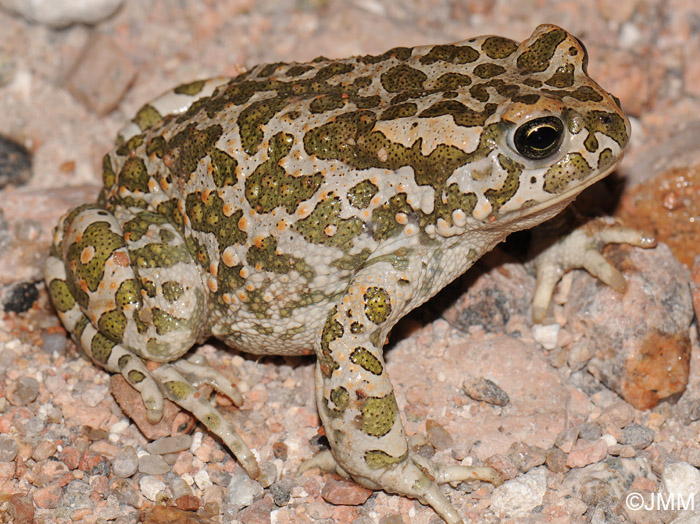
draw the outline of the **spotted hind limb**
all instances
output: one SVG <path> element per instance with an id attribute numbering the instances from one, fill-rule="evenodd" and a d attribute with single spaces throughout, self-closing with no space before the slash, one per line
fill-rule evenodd
<path id="1" fill-rule="evenodd" d="M 605 259 L 601 251 L 606 244 L 621 243 L 643 248 L 654 248 L 657 243 L 653 237 L 637 230 L 624 227 L 612 218 L 599 218 L 587 222 L 541 252 L 532 260 L 536 270 L 537 283 L 533 301 L 533 321 L 540 324 L 546 317 L 555 286 L 564 274 L 571 269 L 582 268 L 618 292 L 624 292 L 627 283 L 621 272 Z"/>
<path id="2" fill-rule="evenodd" d="M 213 404 L 210 400 L 199 394 L 196 389 L 200 384 L 209 384 L 221 393 L 227 396 L 238 406 L 242 403 L 242 397 L 238 391 L 224 376 L 204 362 L 195 360 L 196 357 L 186 360 L 180 360 L 169 363 L 162 364 L 151 372 L 163 389 L 168 399 L 194 415 L 196 419 L 200 421 L 213 433 L 218 436 L 231 451 L 248 475 L 266 487 L 276 479 L 267 478 L 263 473 L 253 453 L 241 438 L 236 429 Z"/>
<path id="3" fill-rule="evenodd" d="M 161 362 L 178 359 L 197 341 L 206 310 L 206 298 L 200 273 L 178 232 L 159 215 L 145 211 L 135 214 L 123 212 L 119 218 L 100 206 L 90 205 L 76 208 L 63 217 L 55 232 L 53 246 L 45 271 L 51 297 L 67 329 L 74 333 L 81 348 L 91 359 L 109 371 L 118 372 L 142 394 L 149 421 L 156 422 L 161 419 L 163 399 L 160 389 L 145 367 L 144 360 Z M 170 272 L 159 272 L 166 267 Z"/>
<path id="4" fill-rule="evenodd" d="M 360 271 L 326 319 L 317 348 L 316 381 L 316 395 L 319 414 L 331 447 L 332 461 L 326 453 L 319 460 L 326 466 L 349 476 L 360 485 L 410 497 L 430 506 L 449 524 L 463 522 L 456 510 L 441 491 L 439 484 L 478 479 L 498 482 L 499 476 L 492 468 L 445 467 L 421 457 L 409 447 L 391 382 L 385 368 L 381 347 L 390 328 L 408 311 L 419 304 L 413 300 L 421 289 L 431 289 L 435 272 L 423 262 L 427 257 L 415 255 L 394 260 L 391 254 L 370 262 L 368 267 Z"/>

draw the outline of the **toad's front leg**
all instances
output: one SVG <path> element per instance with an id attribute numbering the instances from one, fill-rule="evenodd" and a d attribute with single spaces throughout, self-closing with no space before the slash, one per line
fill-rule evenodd
<path id="1" fill-rule="evenodd" d="M 316 386 L 318 409 L 340 473 L 348 474 L 358 483 L 371 489 L 380 489 L 414 498 L 432 507 L 448 523 L 462 522 L 458 513 L 439 488 L 440 483 L 479 479 L 499 482 L 500 476 L 489 468 L 472 468 L 460 466 L 442 467 L 414 454 L 409 448 L 391 383 L 384 364 L 381 348 L 389 330 L 398 319 L 420 302 L 416 298 L 422 285 L 416 277 L 421 271 L 410 271 L 412 265 L 421 265 L 420 260 L 408 264 L 408 268 L 400 264 L 392 264 L 388 261 L 375 263 L 359 273 L 342 298 L 327 317 L 317 349 Z"/>

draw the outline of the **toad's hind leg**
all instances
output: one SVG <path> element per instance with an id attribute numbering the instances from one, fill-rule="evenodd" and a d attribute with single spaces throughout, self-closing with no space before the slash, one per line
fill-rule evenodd
<path id="1" fill-rule="evenodd" d="M 196 392 L 195 388 L 201 384 L 207 384 L 212 386 L 218 391 L 226 395 L 238 406 L 243 402 L 239 391 L 231 385 L 225 377 L 205 364 L 201 364 L 191 360 L 180 360 L 165 364 L 152 371 L 153 375 L 162 386 L 168 399 L 194 415 L 199 420 L 213 433 L 222 439 L 224 443 L 233 453 L 243 468 L 251 478 L 259 482 L 266 488 L 274 479 L 264 478 L 255 456 L 239 435 L 236 429 L 216 408 L 211 401 Z"/>
<path id="2" fill-rule="evenodd" d="M 206 295 L 200 272 L 177 230 L 160 215 L 146 211 L 135 213 L 120 211 L 117 216 L 98 206 L 80 206 L 63 217 L 54 235 L 54 243 L 45 271 L 51 297 L 65 326 L 74 336 L 82 350 L 94 361 L 109 371 L 121 373 L 142 395 L 150 422 L 157 422 L 162 416 L 163 394 L 194 415 L 223 440 L 252 478 L 261 479 L 261 473 L 254 456 L 238 435 L 233 426 L 194 389 L 202 383 L 210 384 L 238 405 L 242 403 L 241 395 L 223 375 L 194 358 L 176 362 L 202 336 L 201 327 L 206 324 Z M 147 369 L 143 360 L 167 362 L 152 372 Z"/>

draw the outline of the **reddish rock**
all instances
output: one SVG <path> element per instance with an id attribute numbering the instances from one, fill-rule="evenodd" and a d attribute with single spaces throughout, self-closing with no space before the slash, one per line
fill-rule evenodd
<path id="1" fill-rule="evenodd" d="M 271 512 L 276 508 L 271 496 L 265 496 L 265 497 L 257 501 L 241 511 L 240 511 L 236 517 L 239 521 L 245 524 L 271 524 Z"/>
<path id="2" fill-rule="evenodd" d="M 66 446 L 57 455 L 60 460 L 64 463 L 69 470 L 73 470 L 77 469 L 80 463 L 82 456 L 82 452 L 77 448 L 73 446 Z"/>
<path id="3" fill-rule="evenodd" d="M 352 481 L 335 475 L 330 475 L 322 489 L 321 494 L 322 498 L 331 504 L 340 505 L 359 505 L 364 503 L 372 493 L 372 491 L 360 486 Z"/>
<path id="4" fill-rule="evenodd" d="M 145 437 L 151 440 L 166 436 L 177 435 L 190 432 L 196 424 L 196 419 L 189 414 L 181 411 L 178 406 L 166 399 L 164 401 L 163 417 L 158 423 L 152 424 L 148 421 L 144 404 L 140 393 L 136 390 L 120 375 L 112 375 L 110 382 L 110 390 L 115 399 L 126 415 L 131 418 Z"/>
<path id="5" fill-rule="evenodd" d="M 624 195 L 618 215 L 630 226 L 654 235 L 658 241 L 666 243 L 671 249 L 678 260 L 690 268 L 695 257 L 700 254 L 700 228 L 696 219 L 700 214 L 700 164 L 670 168 L 657 174 L 643 184 L 639 184 Z"/>
<path id="6" fill-rule="evenodd" d="M 190 511 L 197 511 L 201 504 L 201 500 L 197 497 L 193 495 L 187 495 L 179 496 L 175 501 L 176 506 L 181 510 Z"/>
<path id="7" fill-rule="evenodd" d="M 501 474 L 504 480 L 510 480 L 516 477 L 519 473 L 518 467 L 505 455 L 497 453 L 484 460 L 484 465 L 495 469 Z"/>
<path id="8" fill-rule="evenodd" d="M 700 257 L 696 257 L 694 263 L 692 271 L 691 280 L 691 290 L 694 309 L 696 318 L 700 318 Z"/>
<path id="9" fill-rule="evenodd" d="M 583 439 L 579 439 L 575 444 L 568 456 L 565 464 L 570 468 L 579 468 L 599 462 L 605 458 L 607 454 L 607 443 L 602 438 L 594 441 L 590 441 Z"/>
<path id="10" fill-rule="evenodd" d="M 156 506 L 147 511 L 142 524 L 214 524 L 211 520 L 201 517 L 195 513 L 168 506 Z"/>
<path id="11" fill-rule="evenodd" d="M 100 32 L 94 33 L 83 49 L 82 53 L 73 67 L 66 77 L 66 87 L 80 102 L 99 115 L 104 115 L 116 108 L 129 87 L 136 77 L 136 70 L 134 66 L 119 48 L 110 36 Z"/>
<path id="12" fill-rule="evenodd" d="M 584 335 L 597 352 L 588 365 L 588 370 L 637 409 L 651 409 L 662 399 L 683 391 L 688 383 L 690 351 L 689 328 L 693 314 L 688 284 L 689 274 L 686 268 L 675 259 L 666 245 L 660 244 L 657 248 L 648 250 L 616 245 L 606 250 L 606 257 L 626 276 L 627 288 L 623 294 L 603 285 L 582 271 L 576 274 L 564 312 L 574 326 L 573 330 Z"/>
<path id="13" fill-rule="evenodd" d="M 33 491 L 32 496 L 34 503 L 38 507 L 44 509 L 53 509 L 58 507 L 59 501 L 63 491 L 61 486 L 57 483 L 52 483 L 44 487 Z"/>
<path id="14" fill-rule="evenodd" d="M 9 522 L 16 524 L 29 524 L 34 522 L 34 505 L 29 495 L 17 493 L 10 496 L 9 501 L 9 506 L 6 511 L 9 518 Z"/>

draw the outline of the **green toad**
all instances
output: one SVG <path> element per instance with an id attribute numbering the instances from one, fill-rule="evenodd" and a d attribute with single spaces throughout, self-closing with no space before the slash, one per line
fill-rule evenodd
<path id="1" fill-rule="evenodd" d="M 252 478 L 263 480 L 257 461 L 234 428 L 194 387 L 206 382 L 240 402 L 240 395 L 222 375 L 199 362 L 181 358 L 195 344 L 213 336 L 238 349 L 255 354 L 317 354 L 316 389 L 318 408 L 332 451 L 321 458 L 363 486 L 412 497 L 433 507 L 449 524 L 462 521 L 438 485 L 472 478 L 499 481 L 491 468 L 441 467 L 409 449 L 392 387 L 386 372 L 381 348 L 391 327 L 404 315 L 433 296 L 511 232 L 533 226 L 559 213 L 578 193 L 614 170 L 629 140 L 630 127 L 616 100 L 586 75 L 586 51 L 576 38 L 556 26 L 542 25 L 523 43 L 489 35 L 452 44 L 392 49 L 378 56 L 258 66 L 235 78 L 206 80 L 181 86 L 142 108 L 122 136 L 120 144 L 104 158 L 104 187 L 97 203 L 74 208 L 60 220 L 46 270 L 49 292 L 63 322 L 83 350 L 101 367 L 124 376 L 142 395 L 152 421 L 161 418 L 163 395 L 192 413 L 223 440 Z M 620 275 L 595 255 L 587 267 L 609 282 Z M 560 266 L 550 263 L 545 293 L 553 287 Z M 643 236 L 620 230 L 620 239 L 643 246 Z M 146 361 L 164 363 L 149 372 Z"/>

